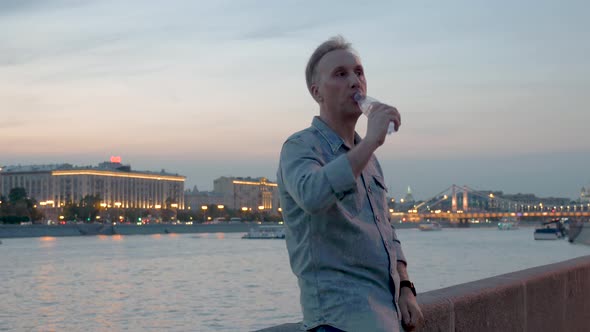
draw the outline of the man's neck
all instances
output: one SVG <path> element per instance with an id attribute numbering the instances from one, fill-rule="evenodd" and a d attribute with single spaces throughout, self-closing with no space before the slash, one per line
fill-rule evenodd
<path id="1" fill-rule="evenodd" d="M 320 119 L 326 123 L 339 137 L 341 137 L 346 145 L 351 148 L 355 145 L 355 131 L 356 121 L 359 119 L 353 117 L 347 118 L 331 116 L 326 112 L 322 112 L 320 109 Z"/>

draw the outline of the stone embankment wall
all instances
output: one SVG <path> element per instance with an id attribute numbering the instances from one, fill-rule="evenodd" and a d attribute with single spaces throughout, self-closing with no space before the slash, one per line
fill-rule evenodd
<path id="1" fill-rule="evenodd" d="M 535 332 L 552 331 L 590 331 L 590 255 L 566 261 L 524 270 L 463 284 L 419 294 L 418 299 L 425 317 L 425 323 L 419 332 L 472 331 L 485 332 L 508 331 L 520 332 L 525 331 Z M 300 323 L 292 323 L 260 330 L 266 332 L 291 332 L 300 331 Z"/>
<path id="2" fill-rule="evenodd" d="M 33 237 L 41 237 L 48 236 L 55 237 L 68 236 L 95 235 L 99 234 L 108 235 L 118 234 L 121 235 L 140 235 L 174 233 L 213 233 L 222 232 L 226 233 L 239 232 L 246 232 L 252 227 L 257 225 L 254 223 L 236 223 L 202 224 L 196 223 L 192 225 L 163 223 L 161 224 L 151 224 L 140 226 L 129 224 L 118 224 L 115 226 L 96 224 L 77 224 L 55 225 L 4 225 L 0 224 L 0 238 Z M 418 223 L 404 223 L 395 225 L 396 229 L 418 228 Z M 489 227 L 497 227 L 492 223 L 485 223 L 483 224 L 472 224 L 468 226 L 472 228 Z M 532 227 L 538 223 L 521 223 L 522 227 L 528 225 Z M 459 227 L 461 226 L 453 225 L 442 223 L 446 227 Z M 266 225 L 277 225 L 277 223 L 263 223 Z"/>
<path id="3" fill-rule="evenodd" d="M 169 224 L 151 224 L 139 226 L 135 225 L 121 224 L 115 226 L 98 224 L 77 224 L 55 225 L 29 225 L 25 226 L 9 225 L 0 225 L 0 238 L 39 237 L 49 236 L 52 237 L 94 235 L 100 234 L 109 235 L 117 234 L 122 235 L 144 235 L 155 234 L 178 233 L 219 233 L 248 232 L 249 228 L 257 225 L 254 224 L 239 223 L 241 224 L 197 224 L 193 225 Z"/>

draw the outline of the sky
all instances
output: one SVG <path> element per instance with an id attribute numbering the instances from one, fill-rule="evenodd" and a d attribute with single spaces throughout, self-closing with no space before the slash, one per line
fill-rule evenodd
<path id="1" fill-rule="evenodd" d="M 187 176 L 185 187 L 212 191 L 214 179 L 223 176 L 262 176 L 275 181 L 281 145 L 290 134 L 307 127 L 320 110 L 307 91 L 303 74 L 307 60 L 317 45 L 334 35 L 343 35 L 361 55 L 368 84 L 368 94 L 399 109 L 404 125 L 377 150 L 391 196 L 400 198 L 410 186 L 415 198 L 427 199 L 455 183 L 476 189 L 578 198 L 581 187 L 590 185 L 590 24 L 587 18 L 590 6 L 587 1 L 376 1 L 356 2 L 339 0 L 127 1 L 1 0 L 0 5 L 0 165 L 69 163 L 77 165 L 95 165 L 116 155 L 137 170 L 167 171 Z M 364 137 L 366 117 L 358 121 L 357 130 Z"/>

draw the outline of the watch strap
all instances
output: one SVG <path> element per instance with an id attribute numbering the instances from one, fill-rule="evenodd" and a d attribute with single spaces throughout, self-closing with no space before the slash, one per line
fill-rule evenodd
<path id="1" fill-rule="evenodd" d="M 409 280 L 403 280 L 401 281 L 400 282 L 400 289 L 404 287 L 409 287 L 415 297 L 417 294 L 413 283 Z"/>

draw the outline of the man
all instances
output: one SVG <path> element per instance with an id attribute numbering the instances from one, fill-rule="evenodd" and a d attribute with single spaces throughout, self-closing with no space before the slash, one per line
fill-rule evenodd
<path id="1" fill-rule="evenodd" d="M 355 131 L 356 123 L 362 113 L 354 98 L 355 92 L 365 95 L 367 86 L 361 61 L 349 44 L 341 37 L 335 37 L 320 45 L 310 57 L 306 70 L 306 79 L 309 92 L 319 105 L 320 115 L 314 118 L 311 127 L 294 134 L 283 144 L 277 176 L 283 217 L 286 223 L 286 241 L 292 269 L 299 282 L 304 327 L 310 331 L 400 331 L 400 318 L 406 329 L 412 330 L 422 321 L 422 314 L 413 293 L 414 289 L 406 271 L 406 260 L 395 232 L 388 219 L 387 190 L 380 165 L 372 153 L 384 143 L 389 123 L 394 122 L 396 132 L 402 123 L 399 113 L 394 107 L 383 104 L 375 105 L 368 118 L 367 134 L 362 140 Z"/>

